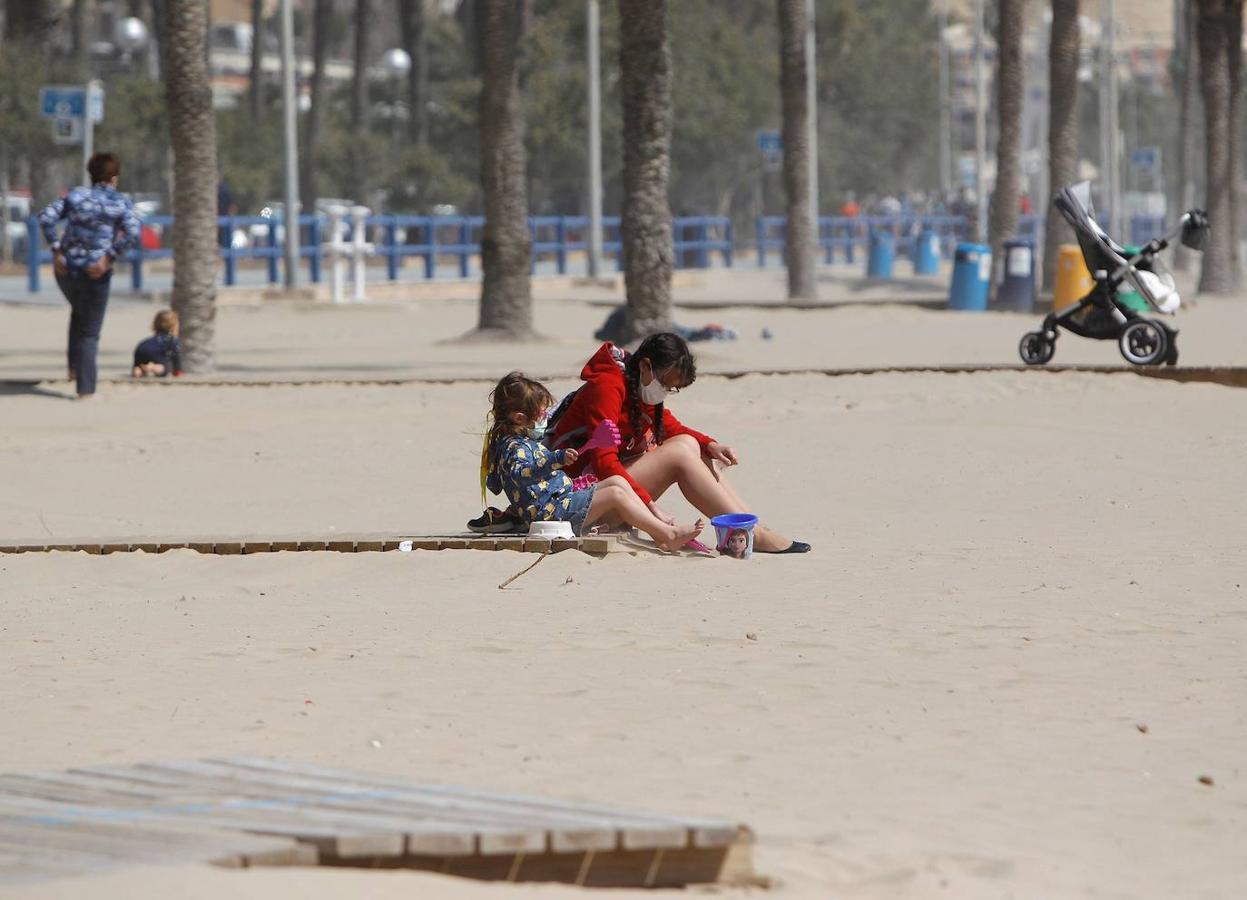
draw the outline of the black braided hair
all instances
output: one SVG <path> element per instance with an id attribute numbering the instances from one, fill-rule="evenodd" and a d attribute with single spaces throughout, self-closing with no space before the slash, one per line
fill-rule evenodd
<path id="1" fill-rule="evenodd" d="M 686 342 L 679 335 L 669 332 L 653 334 L 644 340 L 628 358 L 623 369 L 629 409 L 629 420 L 633 434 L 640 440 L 644 433 L 641 393 L 640 370 L 640 361 L 644 359 L 649 361 L 655 377 L 674 367 L 680 372 L 680 388 L 693 384 L 696 377 L 695 360 Z M 663 429 L 663 418 L 664 404 L 655 405 L 653 429 L 656 443 L 661 444 L 664 438 Z"/>

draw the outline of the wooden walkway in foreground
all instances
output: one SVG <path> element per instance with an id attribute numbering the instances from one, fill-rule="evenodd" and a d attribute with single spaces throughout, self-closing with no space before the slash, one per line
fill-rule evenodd
<path id="1" fill-rule="evenodd" d="M 287 551 L 370 552 L 385 552 L 403 549 L 432 551 L 469 549 L 474 550 L 509 550 L 528 553 L 555 553 L 567 550 L 578 550 L 592 555 L 601 556 L 624 549 L 618 535 L 606 535 L 567 539 L 532 538 L 520 535 L 478 536 L 472 535 L 415 537 L 403 538 L 390 535 L 344 536 L 325 539 L 271 538 L 241 539 L 237 537 L 163 541 L 149 538 L 67 541 L 0 541 L 0 554 L 61 551 L 100 554 L 137 552 L 160 553 L 178 549 L 189 549 L 203 554 L 242 555 Z"/>
<path id="2" fill-rule="evenodd" d="M 594 805 L 438 786 L 266 758 L 240 757 L 0 775 L 0 885 L 110 870 L 135 865 L 201 862 L 233 867 L 260 865 L 317 865 L 416 869 L 487 880 L 564 882 L 587 886 L 676 886 L 695 883 L 757 883 L 751 860 L 752 834 L 747 827 L 721 821 L 660 815 Z"/>

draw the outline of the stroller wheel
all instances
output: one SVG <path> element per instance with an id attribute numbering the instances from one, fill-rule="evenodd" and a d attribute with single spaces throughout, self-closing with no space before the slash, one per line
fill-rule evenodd
<path id="1" fill-rule="evenodd" d="M 1024 335 L 1019 344 L 1019 354 L 1023 362 L 1028 365 L 1043 365 L 1051 360 L 1055 351 L 1055 341 L 1044 332 L 1035 330 Z"/>
<path id="2" fill-rule="evenodd" d="M 1119 337 L 1119 349 L 1126 361 L 1136 365 L 1156 365 L 1164 361 L 1169 350 L 1168 332 L 1162 324 L 1152 319 L 1138 318 L 1126 325 Z"/>

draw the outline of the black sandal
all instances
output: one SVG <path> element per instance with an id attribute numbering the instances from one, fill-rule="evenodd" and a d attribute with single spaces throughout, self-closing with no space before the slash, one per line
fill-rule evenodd
<path id="1" fill-rule="evenodd" d="M 757 550 L 758 553 L 779 554 L 785 554 L 808 553 L 813 549 L 810 544 L 803 542 L 793 540 L 786 549 L 773 551 Z"/>

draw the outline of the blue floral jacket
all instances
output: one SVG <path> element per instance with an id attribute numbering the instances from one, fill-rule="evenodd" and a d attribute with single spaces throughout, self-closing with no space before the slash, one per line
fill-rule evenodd
<path id="1" fill-rule="evenodd" d="M 96 263 L 106 254 L 116 261 L 140 241 L 140 223 L 130 199 L 110 185 L 101 183 L 91 187 L 79 186 L 41 211 L 38 218 L 44 235 L 53 251 L 60 250 L 64 255 L 68 269 L 72 272 L 79 272 Z M 68 219 L 63 235 L 57 239 L 56 224 L 61 219 Z"/>
<path id="2" fill-rule="evenodd" d="M 496 442 L 492 454 L 493 464 L 486 480 L 486 486 L 492 493 L 505 495 L 520 512 L 526 522 L 555 520 L 559 518 L 558 513 L 568 509 L 573 488 L 571 480 L 563 471 L 566 450 L 552 451 L 536 440 L 517 436 L 507 436 Z"/>

